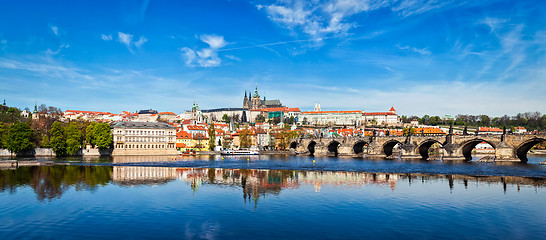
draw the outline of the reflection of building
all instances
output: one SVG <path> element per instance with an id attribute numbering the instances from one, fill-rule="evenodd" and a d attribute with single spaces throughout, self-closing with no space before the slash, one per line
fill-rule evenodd
<path id="1" fill-rule="evenodd" d="M 126 185 L 146 184 L 161 183 L 165 183 L 169 181 L 175 180 L 177 177 L 176 168 L 166 167 L 143 167 L 121 166 L 114 166 L 113 168 L 112 179 L 114 182 Z"/>
<path id="2" fill-rule="evenodd" d="M 322 186 L 363 186 L 372 184 L 383 185 L 388 185 L 393 191 L 400 176 L 396 174 L 382 173 L 337 172 L 276 170 L 238 169 L 220 169 L 188 168 L 179 168 L 177 171 L 181 179 L 190 184 L 195 192 L 199 186 L 204 183 L 220 185 L 234 186 L 243 188 L 243 198 L 256 202 L 261 197 L 270 194 L 277 195 L 284 189 L 297 188 L 302 185 L 312 186 L 319 193 Z"/>
<path id="3" fill-rule="evenodd" d="M 113 127 L 112 131 L 114 143 L 114 150 L 112 155 L 176 155 L 175 140 L 176 142 L 176 128 L 168 124 L 160 122 L 118 122 Z"/>

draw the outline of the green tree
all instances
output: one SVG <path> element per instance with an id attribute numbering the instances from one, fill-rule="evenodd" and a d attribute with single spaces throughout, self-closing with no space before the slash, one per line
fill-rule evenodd
<path id="1" fill-rule="evenodd" d="M 53 150 L 55 152 L 56 156 L 62 156 L 66 155 L 67 152 L 66 139 L 64 128 L 60 122 L 57 121 L 52 124 L 52 126 L 50 130 L 50 134 L 51 136 L 49 145 Z"/>
<path id="2" fill-rule="evenodd" d="M 5 124 L 0 122 L 0 148 L 5 148 L 7 146 L 8 128 Z"/>
<path id="3" fill-rule="evenodd" d="M 257 116 L 256 115 L 255 122 L 257 123 L 261 123 L 265 122 L 265 117 L 261 114 Z"/>
<path id="4" fill-rule="evenodd" d="M 415 128 L 411 127 L 406 127 L 408 128 L 404 128 L 403 131 L 403 135 L 409 135 L 407 134 L 411 133 L 411 135 L 415 135 L 416 133 L 416 132 Z"/>
<path id="5" fill-rule="evenodd" d="M 73 155 L 77 154 L 80 149 L 81 149 L 82 145 L 83 136 L 78 127 L 76 123 L 70 123 L 65 127 L 66 145 L 66 153 L 69 155 Z"/>
<path id="6" fill-rule="evenodd" d="M 7 145 L 7 149 L 13 153 L 20 154 L 30 150 L 35 147 L 32 143 L 33 131 L 28 124 L 20 122 L 14 124 L 10 126 L 8 130 Z"/>
<path id="7" fill-rule="evenodd" d="M 97 124 L 96 122 L 91 122 L 86 128 L 86 137 L 85 135 L 86 142 L 94 146 L 96 144 L 95 142 L 94 129 Z"/>
<path id="8" fill-rule="evenodd" d="M 49 138 L 47 134 L 43 134 L 40 144 L 40 147 L 48 148 L 49 146 Z"/>
<path id="9" fill-rule="evenodd" d="M 216 132 L 214 127 L 214 123 L 211 123 L 209 126 L 208 130 L 209 138 L 209 149 L 212 151 L 214 151 L 216 145 L 215 138 L 215 134 Z"/>
<path id="10" fill-rule="evenodd" d="M 98 123 L 93 129 L 93 139 L 96 146 L 100 149 L 106 149 L 109 147 L 113 144 L 113 137 L 112 137 L 110 125 L 107 123 Z"/>
<path id="11" fill-rule="evenodd" d="M 222 121 L 226 123 L 229 123 L 230 121 L 230 119 L 228 115 L 226 114 L 225 113 L 222 117 Z"/>

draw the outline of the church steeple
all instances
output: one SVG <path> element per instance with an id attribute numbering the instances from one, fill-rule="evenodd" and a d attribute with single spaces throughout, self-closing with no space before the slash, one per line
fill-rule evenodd
<path id="1" fill-rule="evenodd" d="M 252 97 L 256 98 L 260 98 L 257 88 L 257 84 L 256 83 L 255 93 L 254 91 L 254 96 Z"/>
<path id="2" fill-rule="evenodd" d="M 4 97 L 3 106 L 7 106 L 5 98 Z"/>
<path id="3" fill-rule="evenodd" d="M 249 103 L 248 105 L 249 101 L 249 98 L 247 96 L 247 92 L 245 89 L 245 94 L 243 102 L 243 108 L 249 108 Z"/>

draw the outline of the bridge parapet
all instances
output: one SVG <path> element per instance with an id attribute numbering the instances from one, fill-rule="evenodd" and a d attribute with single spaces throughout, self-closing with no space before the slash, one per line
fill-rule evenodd
<path id="1" fill-rule="evenodd" d="M 540 142 L 546 141 L 546 134 L 507 134 L 503 135 L 447 135 L 425 136 L 420 135 L 414 136 L 377 136 L 347 137 L 307 138 L 294 139 L 291 148 L 294 148 L 297 154 L 324 156 L 333 155 L 360 156 L 364 155 L 368 158 L 399 158 L 394 150 L 395 146 L 399 145 L 400 157 L 404 159 L 413 159 L 417 158 L 428 159 L 428 153 L 429 149 L 433 144 L 437 143 L 442 146 L 443 160 L 472 160 L 472 151 L 476 145 L 482 142 L 489 143 L 495 150 L 496 161 L 527 161 L 526 153 L 535 145 Z"/>

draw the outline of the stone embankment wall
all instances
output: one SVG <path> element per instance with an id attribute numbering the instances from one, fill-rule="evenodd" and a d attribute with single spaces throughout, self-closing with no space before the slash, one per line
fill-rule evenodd
<path id="1" fill-rule="evenodd" d="M 20 155 L 20 156 L 37 157 L 54 157 L 56 156 L 54 151 L 50 148 L 36 148 L 34 149 L 29 151 L 25 153 Z M 112 153 L 112 149 L 107 149 L 103 150 L 91 148 L 92 149 L 83 149 L 75 156 L 110 156 Z M 0 157 L 15 157 L 15 154 L 12 153 L 6 149 L 0 149 Z"/>
<path id="2" fill-rule="evenodd" d="M 21 156 L 26 156 L 45 157 L 54 157 L 55 155 L 54 151 L 50 148 L 36 148 L 34 149 L 29 151 L 24 153 L 25 154 L 21 154 Z M 0 156 L 11 157 L 15 157 L 15 154 L 14 154 L 10 152 L 6 149 L 0 149 Z"/>

